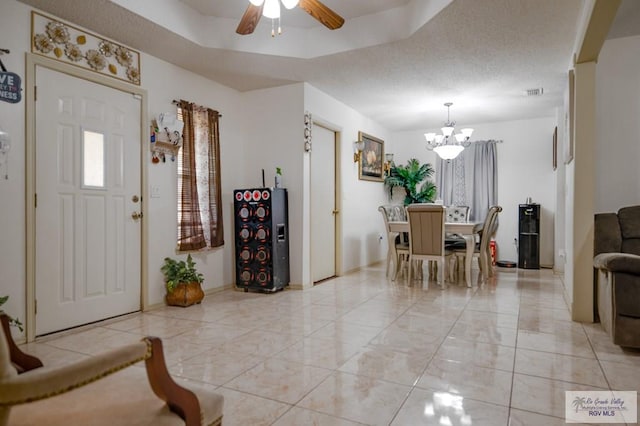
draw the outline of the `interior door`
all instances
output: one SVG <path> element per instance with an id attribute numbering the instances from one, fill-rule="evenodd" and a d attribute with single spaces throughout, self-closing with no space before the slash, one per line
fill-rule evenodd
<path id="1" fill-rule="evenodd" d="M 312 279 L 314 283 L 335 276 L 336 272 L 336 210 L 335 206 L 336 180 L 335 160 L 336 156 L 335 148 L 336 138 L 335 132 L 314 124 L 312 131 L 313 139 L 313 148 L 311 152 L 311 244 L 312 270 Z"/>
<path id="2" fill-rule="evenodd" d="M 35 280 L 36 298 L 36 336 L 140 310 L 141 302 L 141 224 L 140 121 L 141 101 L 129 93 L 74 77 L 38 65 L 36 69 L 37 98 L 35 107 L 36 193 Z"/>

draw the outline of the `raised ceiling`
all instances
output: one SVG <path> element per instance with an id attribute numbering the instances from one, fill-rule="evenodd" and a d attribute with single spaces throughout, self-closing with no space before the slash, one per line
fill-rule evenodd
<path id="1" fill-rule="evenodd" d="M 269 19 L 263 18 L 253 35 L 237 36 L 235 29 L 249 0 L 92 0 L 20 0 L 25 3 L 241 91 L 264 88 L 304 81 L 394 131 L 435 129 L 447 118 L 444 102 L 453 101 L 452 118 L 463 124 L 552 116 L 562 102 L 583 0 L 322 0 L 326 5 L 347 19 L 342 29 L 329 31 L 300 9 L 282 12 L 283 35 L 271 39 Z M 543 96 L 526 97 L 525 90 L 543 87 Z"/>

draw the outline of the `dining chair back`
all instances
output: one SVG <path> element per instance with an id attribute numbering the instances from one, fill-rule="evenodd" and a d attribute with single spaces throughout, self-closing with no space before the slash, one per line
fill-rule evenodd
<path id="1" fill-rule="evenodd" d="M 493 275 L 493 272 L 489 261 L 490 257 L 490 251 L 489 247 L 491 238 L 495 235 L 498 225 L 498 215 L 502 210 L 502 206 L 495 205 L 490 207 L 484 221 L 483 225 L 479 230 L 480 240 L 474 249 L 473 257 L 478 257 L 479 266 L 484 279 Z M 464 257 L 466 254 L 466 249 L 459 249 L 455 250 L 457 257 Z"/>
<path id="2" fill-rule="evenodd" d="M 438 282 L 444 284 L 445 257 L 451 254 L 445 247 L 444 241 L 445 231 L 445 210 L 442 205 L 428 204 L 412 204 L 407 207 L 407 212 L 409 228 L 409 282 L 411 282 L 414 262 L 419 262 L 423 260 L 434 261 L 438 263 Z"/>
<path id="3" fill-rule="evenodd" d="M 445 218 L 445 222 L 468 222 L 470 213 L 470 206 L 462 206 L 452 205 L 445 207 L 445 212 L 446 216 Z"/>
<path id="4" fill-rule="evenodd" d="M 396 276 L 405 257 L 408 257 L 409 248 L 408 243 L 399 232 L 391 232 L 389 226 L 389 222 L 394 221 L 407 221 L 404 205 L 381 205 L 378 209 L 382 215 L 387 236 L 388 248 L 387 252 L 386 275 L 388 278 L 391 273 L 391 279 L 395 280 Z M 395 266 L 391 270 L 391 262 Z"/>

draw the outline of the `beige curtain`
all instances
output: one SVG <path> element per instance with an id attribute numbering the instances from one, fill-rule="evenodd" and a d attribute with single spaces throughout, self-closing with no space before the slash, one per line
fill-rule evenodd
<path id="1" fill-rule="evenodd" d="M 178 174 L 178 251 L 198 250 L 208 247 L 218 247 L 224 244 L 221 204 L 221 190 L 219 148 L 219 113 L 211 109 L 198 106 L 185 101 L 179 101 L 179 108 L 181 109 L 184 123 L 182 152 L 179 157 Z"/>

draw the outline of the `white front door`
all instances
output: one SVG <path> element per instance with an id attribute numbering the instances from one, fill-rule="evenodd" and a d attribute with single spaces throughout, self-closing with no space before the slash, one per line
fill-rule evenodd
<path id="1" fill-rule="evenodd" d="M 36 336 L 140 310 L 141 302 L 141 219 L 133 216 L 141 211 L 140 111 L 142 102 L 131 94 L 38 66 L 36 70 L 37 97 L 35 110 L 36 190 L 35 284 L 36 294 Z"/>
<path id="2" fill-rule="evenodd" d="M 336 275 L 336 253 L 335 249 L 336 233 L 335 192 L 336 192 L 335 149 L 336 137 L 335 132 L 314 124 L 312 131 L 313 147 L 311 154 L 311 244 L 312 270 L 312 279 L 314 283 Z"/>

